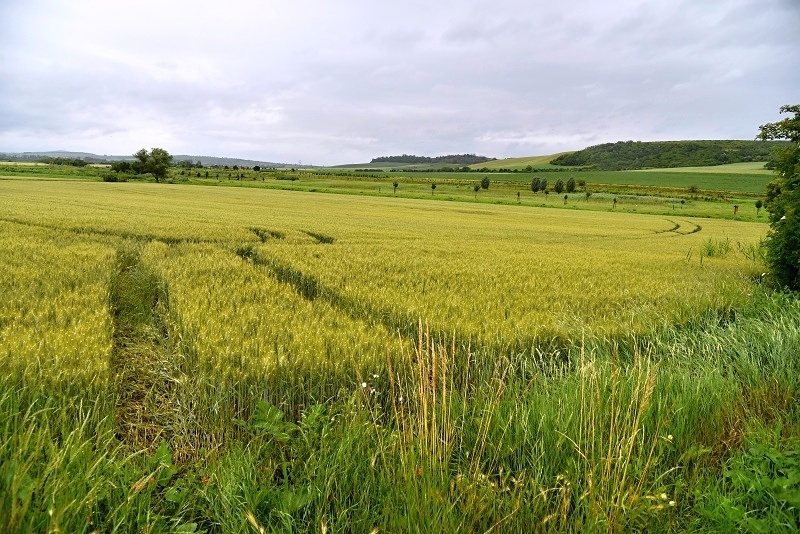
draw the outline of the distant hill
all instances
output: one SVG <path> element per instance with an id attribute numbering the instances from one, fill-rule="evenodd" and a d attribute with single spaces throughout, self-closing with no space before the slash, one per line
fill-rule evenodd
<path id="1" fill-rule="evenodd" d="M 675 141 L 653 142 L 628 141 L 591 146 L 582 150 L 561 155 L 550 161 L 552 165 L 583 167 L 589 167 L 600 170 L 631 170 L 635 169 L 710 166 L 734 163 L 770 160 L 773 147 L 788 145 L 784 142 L 774 142 L 731 140 L 704 140 L 700 141 Z"/>
<path id="2" fill-rule="evenodd" d="M 566 153 L 558 153 L 556 154 L 498 159 L 484 164 L 476 164 L 469 166 L 476 171 L 485 168 L 492 170 L 506 169 L 515 170 L 523 170 L 530 166 L 534 170 L 549 167 L 552 160 L 557 157 Z"/>
<path id="3" fill-rule="evenodd" d="M 433 157 L 419 156 L 403 154 L 399 156 L 385 156 L 373 158 L 370 163 L 389 163 L 412 164 L 441 164 L 464 165 L 466 166 L 495 160 L 495 158 L 490 158 L 473 154 L 465 154 L 449 155 Z"/>
<path id="4" fill-rule="evenodd" d="M 44 151 L 42 152 L 0 153 L 0 158 L 9 161 L 36 161 L 42 158 L 54 158 L 79 159 L 91 163 L 111 163 L 117 161 L 132 161 L 136 158 L 131 155 L 122 156 L 118 155 L 99 155 L 91 153 L 66 151 Z M 237 158 L 185 155 L 173 155 L 173 162 L 185 161 L 200 162 L 203 166 L 224 165 L 230 166 L 251 167 L 257 165 L 264 167 L 293 167 L 291 164 L 269 162 Z"/>

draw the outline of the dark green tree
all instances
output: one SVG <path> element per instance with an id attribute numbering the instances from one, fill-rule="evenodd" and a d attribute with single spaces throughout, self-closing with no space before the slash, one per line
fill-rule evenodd
<path id="1" fill-rule="evenodd" d="M 480 189 L 480 185 L 476 183 L 473 187 L 475 195 L 475 198 L 477 198 L 477 193 Z"/>
<path id="2" fill-rule="evenodd" d="M 760 210 L 763 206 L 763 202 L 761 199 L 757 199 L 755 203 L 755 206 L 757 210 L 757 217 L 758 217 Z"/>
<path id="3" fill-rule="evenodd" d="M 541 182 L 539 177 L 534 177 L 531 182 L 531 191 L 534 193 L 538 192 L 541 188 Z"/>
<path id="4" fill-rule="evenodd" d="M 757 138 L 764 141 L 777 140 L 790 140 L 790 145 L 776 154 L 774 162 L 776 178 L 768 184 L 765 206 L 768 210 L 771 228 L 765 242 L 766 248 L 766 259 L 770 272 L 778 284 L 793 290 L 800 290 L 800 105 L 785 105 L 780 108 L 780 113 L 791 113 L 795 115 L 778 122 L 765 124 L 759 127 L 760 132 Z"/>
<path id="5" fill-rule="evenodd" d="M 542 178 L 540 181 L 540 190 L 546 193 L 548 193 L 547 189 L 548 185 L 548 181 L 546 178 Z"/>
<path id="6" fill-rule="evenodd" d="M 121 161 L 116 161 L 111 164 L 111 170 L 118 173 L 121 172 L 129 172 L 133 169 L 132 162 L 123 160 Z"/>
<path id="7" fill-rule="evenodd" d="M 481 187 L 488 190 L 488 189 L 490 185 L 490 181 L 489 177 L 484 175 L 481 181 Z"/>
<path id="8" fill-rule="evenodd" d="M 394 193 L 396 196 L 396 191 L 399 185 L 397 181 L 396 181 L 394 182 L 393 183 L 393 187 Z"/>
<path id="9" fill-rule="evenodd" d="M 575 191 L 576 185 L 575 179 L 571 176 L 566 183 L 566 189 L 567 193 L 572 193 Z"/>
<path id="10" fill-rule="evenodd" d="M 142 173 L 152 173 L 157 183 L 166 178 L 168 170 L 172 163 L 173 158 L 165 149 L 159 148 L 153 148 L 149 153 L 143 148 L 136 152 L 134 155 L 138 161 L 134 163 L 134 171 Z"/>
<path id="11" fill-rule="evenodd" d="M 559 178 L 556 182 L 554 186 L 554 188 L 555 192 L 559 194 L 563 192 L 565 187 L 563 180 Z"/>
<path id="12" fill-rule="evenodd" d="M 435 183 L 433 183 L 431 184 L 432 196 L 436 188 L 437 187 Z"/>

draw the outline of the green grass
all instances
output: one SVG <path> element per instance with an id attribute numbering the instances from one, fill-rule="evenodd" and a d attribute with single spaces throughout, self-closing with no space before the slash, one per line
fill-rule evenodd
<path id="1" fill-rule="evenodd" d="M 113 391 L 70 392 L 4 388 L 0 402 L 2 512 L 8 532 L 116 530 L 242 532 L 261 531 L 427 531 L 470 532 L 491 530 L 539 532 L 741 530 L 756 524 L 769 532 L 798 522 L 797 508 L 780 484 L 781 471 L 764 472 L 763 458 L 776 458 L 778 469 L 795 469 L 800 425 L 795 407 L 799 392 L 800 309 L 795 299 L 761 294 L 730 323 L 713 313 L 693 325 L 667 330 L 645 339 L 620 339 L 613 343 L 591 338 L 562 354 L 500 355 L 490 364 L 463 359 L 424 335 L 408 362 L 369 380 L 369 390 L 344 388 L 335 399 L 314 399 L 312 384 L 301 417 L 292 420 L 253 390 L 250 412 L 240 422 L 220 421 L 203 431 L 224 431 L 229 437 L 215 448 L 203 451 L 192 461 L 175 461 L 176 449 L 168 444 L 129 456 L 114 438 Z M 209 383 L 176 382 L 197 410 L 177 412 L 186 419 L 213 407 L 227 396 Z M 758 495 L 729 473 L 736 471 L 758 477 Z"/>
<path id="2" fill-rule="evenodd" d="M 772 180 L 773 174 L 757 171 L 735 172 L 688 170 L 687 171 L 656 169 L 639 171 L 591 171 L 573 174 L 577 178 L 585 179 L 590 186 L 597 187 L 601 184 L 656 187 L 673 190 L 682 190 L 686 191 L 693 187 L 704 190 L 734 193 L 763 194 L 766 190 L 766 184 Z"/>
<path id="3" fill-rule="evenodd" d="M 696 167 L 681 167 L 658 169 L 647 169 L 639 172 L 668 172 L 685 173 L 689 172 L 694 173 L 712 173 L 735 174 L 767 175 L 773 176 L 774 172 L 764 168 L 765 162 L 744 162 L 742 163 L 736 163 L 720 165 Z"/>

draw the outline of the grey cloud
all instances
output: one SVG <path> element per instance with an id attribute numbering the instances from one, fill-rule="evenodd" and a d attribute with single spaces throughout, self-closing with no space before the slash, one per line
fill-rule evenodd
<path id="1" fill-rule="evenodd" d="M 797 4 L 792 1 L 717 0 L 709 2 L 571 1 L 556 9 L 551 3 L 514 1 L 417 3 L 387 6 L 360 0 L 332 4 L 315 0 L 287 4 L 234 1 L 225 6 L 202 2 L 164 5 L 166 22 L 145 33 L 139 30 L 147 17 L 137 12 L 108 26 L 104 17 L 121 8 L 96 0 L 45 3 L 9 0 L 0 12 L 18 23 L 0 39 L 0 150 L 28 150 L 35 143 L 50 142 L 88 151 L 125 153 L 163 141 L 172 152 L 240 156 L 269 160 L 344 163 L 402 151 L 431 155 L 452 152 L 475 152 L 500 157 L 576 149 L 599 142 L 633 139 L 752 137 L 759 124 L 775 119 L 778 106 L 798 100 L 800 61 L 794 53 L 800 43 Z"/>

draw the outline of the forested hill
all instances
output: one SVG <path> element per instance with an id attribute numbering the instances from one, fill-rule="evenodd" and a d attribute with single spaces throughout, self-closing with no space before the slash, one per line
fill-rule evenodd
<path id="1" fill-rule="evenodd" d="M 384 156 L 371 159 L 371 163 L 393 163 L 416 164 L 445 164 L 468 165 L 479 163 L 484 163 L 489 161 L 493 161 L 497 158 L 490 158 L 473 154 L 462 154 L 433 157 L 418 156 L 405 154 L 398 156 Z"/>
<path id="2" fill-rule="evenodd" d="M 553 165 L 590 167 L 600 170 L 629 170 L 633 169 L 707 166 L 754 161 L 768 161 L 771 157 L 772 148 L 776 146 L 786 146 L 785 142 L 744 141 L 740 140 L 706 140 L 696 141 L 635 142 L 631 141 L 595 145 L 576 152 L 564 154 L 551 161 Z"/>

